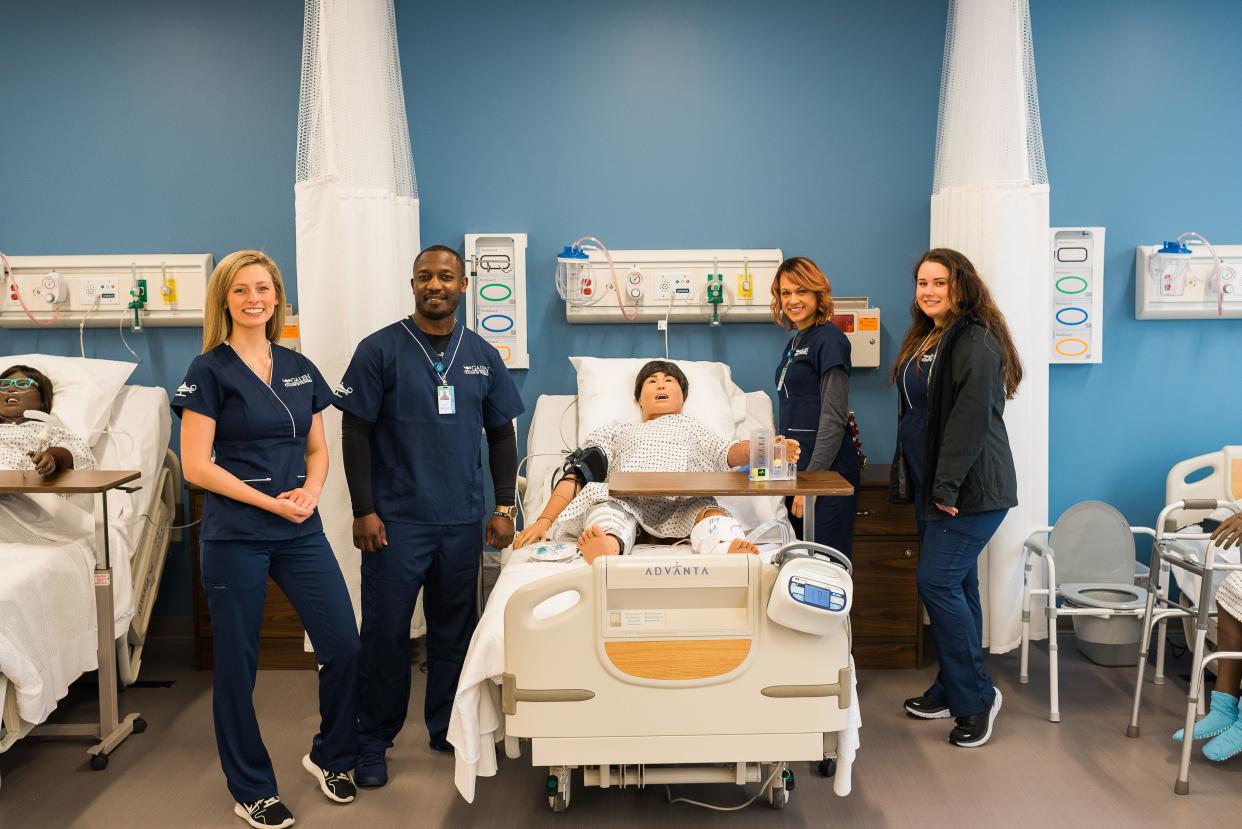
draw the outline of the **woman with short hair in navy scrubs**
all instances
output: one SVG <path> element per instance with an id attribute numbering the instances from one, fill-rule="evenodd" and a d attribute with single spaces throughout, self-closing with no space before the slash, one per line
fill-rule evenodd
<path id="1" fill-rule="evenodd" d="M 278 266 L 262 252 L 243 250 L 226 256 L 213 271 L 206 293 L 203 353 L 193 360 L 171 404 L 181 419 L 181 447 L 184 479 L 207 490 L 200 534 L 201 580 L 209 607 L 213 633 L 213 712 L 220 759 L 238 816 L 254 827 L 288 827 L 295 819 L 279 797 L 273 767 L 261 737 L 252 700 L 268 574 L 287 595 L 309 635 L 319 667 L 320 728 L 302 762 L 326 797 L 337 803 L 351 803 L 356 793 L 351 773 L 357 763 L 356 682 L 359 642 L 351 601 L 336 559 L 324 534 L 316 506 L 329 468 L 321 411 L 330 405 L 333 394 L 315 366 L 300 353 L 275 345 L 283 328 L 285 293 Z"/>
<path id="2" fill-rule="evenodd" d="M 889 379 L 900 387 L 898 435 L 890 488 L 894 502 L 914 503 L 921 539 L 917 581 L 938 650 L 940 671 L 930 689 L 904 703 L 908 715 L 923 719 L 956 718 L 948 742 L 961 747 L 979 747 L 989 740 L 1002 697 L 983 668 L 981 604 L 978 587 L 978 557 L 1017 499 L 1016 473 L 1003 417 L 1006 400 L 1013 397 L 1023 376 L 1020 360 L 1004 318 L 971 262 L 957 250 L 931 249 L 915 265 L 915 293 L 911 321 Z"/>
<path id="3" fill-rule="evenodd" d="M 798 471 L 833 471 L 841 474 L 856 490 L 852 496 L 816 499 L 814 540 L 851 556 L 861 465 L 859 452 L 853 434 L 848 398 L 852 348 L 844 333 L 831 322 L 833 310 L 831 286 L 823 271 L 806 257 L 792 257 L 779 264 L 772 286 L 771 312 L 778 326 L 796 329 L 784 350 L 775 374 L 779 409 L 779 433 L 798 439 L 801 449 Z M 803 495 L 785 499 L 798 538 L 805 538 L 802 523 L 805 505 Z"/>

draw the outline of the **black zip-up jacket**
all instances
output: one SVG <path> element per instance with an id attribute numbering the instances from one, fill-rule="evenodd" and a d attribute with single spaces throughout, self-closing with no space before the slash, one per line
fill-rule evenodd
<path id="1" fill-rule="evenodd" d="M 927 464 L 919 497 L 924 520 L 933 521 L 950 517 L 934 504 L 956 507 L 964 515 L 1017 506 L 1017 476 L 1003 418 L 1005 399 L 1002 356 L 999 344 L 976 317 L 964 317 L 956 321 L 940 340 L 929 378 L 928 422 L 926 452 Z M 890 500 L 911 503 L 913 496 L 899 436 L 890 476 Z M 899 420 L 905 413 L 905 400 L 899 392 Z"/>

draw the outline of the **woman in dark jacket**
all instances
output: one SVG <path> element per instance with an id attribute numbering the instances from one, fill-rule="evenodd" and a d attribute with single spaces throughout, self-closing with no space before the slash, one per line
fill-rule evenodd
<path id="1" fill-rule="evenodd" d="M 983 745 L 990 738 L 993 721 L 1001 706 L 1001 694 L 984 671 L 977 558 L 1017 499 L 1016 474 L 1003 418 L 1006 399 L 1012 398 L 1023 376 L 1020 361 L 1001 312 L 968 258 L 953 250 L 935 249 L 925 252 L 916 266 L 912 321 L 889 379 L 899 386 L 899 432 L 891 479 L 894 499 L 914 502 L 922 541 L 917 584 L 939 652 L 940 672 L 930 689 L 904 703 L 908 714 L 924 719 L 957 718 L 948 741 L 963 748 Z"/>

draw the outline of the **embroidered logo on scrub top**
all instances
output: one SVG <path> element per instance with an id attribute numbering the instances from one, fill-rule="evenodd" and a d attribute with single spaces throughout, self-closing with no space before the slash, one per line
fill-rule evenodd
<path id="1" fill-rule="evenodd" d="M 282 382 L 285 388 L 292 388 L 311 383 L 313 382 L 312 378 L 308 373 L 300 376 L 292 378 L 282 378 Z"/>
<path id="2" fill-rule="evenodd" d="M 197 385 L 182 383 L 178 388 L 175 396 L 185 396 L 194 393 L 197 389 Z"/>
<path id="3" fill-rule="evenodd" d="M 485 365 L 464 365 L 462 368 L 464 374 L 469 375 L 475 375 L 490 376 L 490 367 Z"/>
<path id="4" fill-rule="evenodd" d="M 344 397 L 353 393 L 353 389 L 345 386 L 340 382 L 333 390 L 333 394 L 338 397 Z"/>
<path id="5" fill-rule="evenodd" d="M 792 353 L 794 357 L 805 356 L 809 353 L 809 347 L 805 347 L 796 350 Z"/>

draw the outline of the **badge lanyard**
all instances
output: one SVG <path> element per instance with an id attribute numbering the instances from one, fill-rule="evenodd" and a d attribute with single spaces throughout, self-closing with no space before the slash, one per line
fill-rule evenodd
<path id="1" fill-rule="evenodd" d="M 784 385 L 786 374 L 794 359 L 796 348 L 802 337 L 802 332 L 799 332 L 793 339 L 787 351 L 786 362 L 781 371 L 777 386 L 778 391 L 784 390 Z M 788 396 L 787 390 L 785 395 Z"/>
<path id="2" fill-rule="evenodd" d="M 427 359 L 440 383 L 436 388 L 436 396 L 438 415 L 452 415 L 456 413 L 455 404 L 455 388 L 447 382 L 447 375 L 451 369 L 461 344 L 462 336 L 458 336 L 457 344 L 447 366 L 440 360 L 433 360 L 430 354 L 422 344 L 402 319 L 403 326 Z"/>

